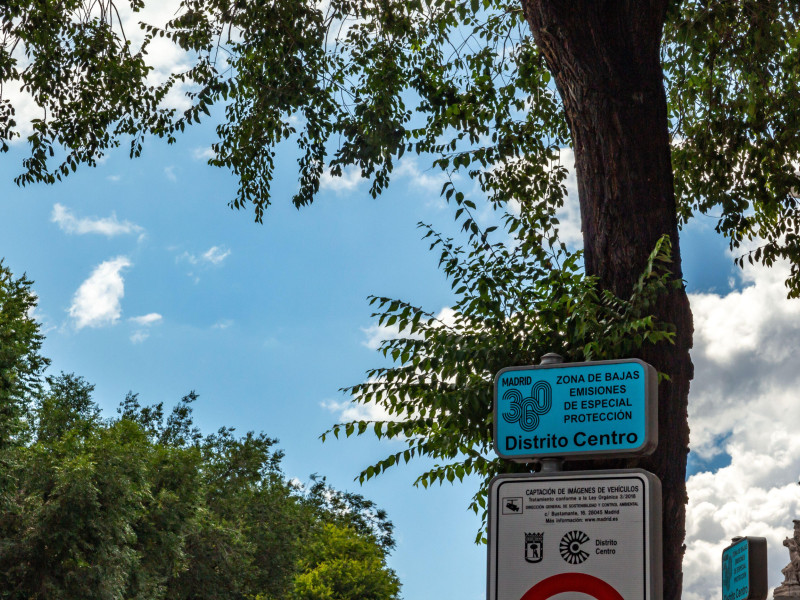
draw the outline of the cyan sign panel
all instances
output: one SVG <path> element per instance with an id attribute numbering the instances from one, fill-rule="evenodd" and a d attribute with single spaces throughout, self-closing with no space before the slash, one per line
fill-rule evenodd
<path id="1" fill-rule="evenodd" d="M 735 539 L 733 543 L 722 551 L 722 600 L 765 600 L 767 596 L 767 552 L 766 539 L 761 537 L 744 537 Z"/>
<path id="2" fill-rule="evenodd" d="M 657 443 L 657 374 L 652 366 L 638 359 L 620 360 L 505 368 L 495 378 L 494 434 L 496 452 L 503 458 L 518 460 L 547 457 L 583 457 L 617 455 L 640 455 L 652 452 Z"/>

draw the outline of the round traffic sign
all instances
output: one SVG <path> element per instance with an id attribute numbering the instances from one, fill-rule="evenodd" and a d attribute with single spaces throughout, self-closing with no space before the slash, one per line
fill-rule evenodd
<path id="1" fill-rule="evenodd" d="M 568 592 L 578 592 L 586 594 L 597 600 L 624 600 L 622 596 L 616 589 L 606 582 L 596 577 L 587 574 L 577 573 L 562 573 L 542 580 L 527 591 L 520 600 L 546 600 L 557 594 Z"/>

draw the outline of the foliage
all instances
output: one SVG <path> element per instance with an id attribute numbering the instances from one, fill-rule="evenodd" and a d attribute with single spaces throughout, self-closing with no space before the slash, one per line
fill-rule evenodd
<path id="1" fill-rule="evenodd" d="M 16 278 L 7 266 L 0 259 L 0 515 L 6 514 L 11 508 L 15 481 L 11 474 L 16 460 L 14 449 L 25 442 L 29 433 L 26 422 L 31 399 L 40 389 L 42 375 L 49 361 L 40 354 L 43 339 L 32 313 L 36 305 L 36 297 L 31 288 L 32 282 L 24 276 Z"/>
<path id="2" fill-rule="evenodd" d="M 440 462 L 419 476 L 414 484 L 426 486 L 475 474 L 483 481 L 470 506 L 485 518 L 487 484 L 495 474 L 528 469 L 492 456 L 493 377 L 502 367 L 535 364 L 548 352 L 557 352 L 568 362 L 635 356 L 643 344 L 670 343 L 675 328 L 652 317 L 653 304 L 669 286 L 679 285 L 669 273 L 670 241 L 664 236 L 652 253 L 629 299 L 618 298 L 581 272 L 579 253 L 571 253 L 561 244 L 544 251 L 538 241 L 548 234 L 531 232 L 528 239 L 505 240 L 489 244 L 484 233 L 472 235 L 467 250 L 425 226 L 432 248 L 440 251 L 440 266 L 449 279 L 458 301 L 440 317 L 408 302 L 384 297 L 372 297 L 379 325 L 398 329 L 398 336 L 383 342 L 380 351 L 395 364 L 367 372 L 367 381 L 345 389 L 355 403 L 379 405 L 389 416 L 385 420 L 339 423 L 321 437 L 374 433 L 377 437 L 402 440 L 407 447 L 366 468 L 359 476 L 362 482 L 415 457 L 428 457 Z M 508 214 L 508 229 L 518 226 L 518 218 Z"/>
<path id="3" fill-rule="evenodd" d="M 125 587 L 127 572 L 137 564 L 130 525 L 137 519 L 145 496 L 144 437 L 138 428 L 125 421 L 100 428 L 92 406 L 85 405 L 87 388 L 80 378 L 63 375 L 50 381 L 59 402 L 42 401 L 36 411 L 36 422 L 48 424 L 47 434 L 39 436 L 35 443 L 17 448 L 17 458 L 10 476 L 17 482 L 12 507 L 0 520 L 0 598 L 73 598 L 108 599 L 120 597 Z"/>
<path id="4" fill-rule="evenodd" d="M 54 5 L 15 0 L 0 6 L 0 150 L 21 132 L 15 120 L 20 100 L 9 90 L 22 86 L 42 110 L 28 139 L 31 154 L 17 183 L 54 182 L 84 163 L 92 165 L 109 149 L 129 140 L 131 156 L 139 155 L 146 135 L 166 136 L 169 141 L 218 105 L 224 114 L 210 164 L 233 170 L 240 182 L 232 207 L 253 206 L 259 222 L 270 202 L 277 146 L 286 143 L 298 148 L 299 188 L 292 201 L 298 206 L 312 202 L 325 169 L 336 177 L 349 167 L 358 168 L 376 196 L 388 185 L 394 166 L 407 150 L 422 155 L 451 177 L 459 172 L 477 180 L 483 192 L 496 202 L 531 198 L 558 206 L 562 199 L 536 189 L 569 136 L 549 72 L 531 38 L 520 2 L 509 0 L 387 0 L 375 3 L 346 0 L 257 3 L 228 0 L 183 0 L 175 17 L 164 27 L 142 23 L 143 43 L 133 46 L 121 25 L 119 10 L 139 13 L 144 0 L 83 2 L 72 0 Z M 792 0 L 713 0 L 670 2 L 662 51 L 674 138 L 674 165 L 680 216 L 685 220 L 697 213 L 718 216 L 717 229 L 728 237 L 733 248 L 762 244 L 739 258 L 770 263 L 785 257 L 795 265 L 788 283 L 792 296 L 800 293 L 797 189 L 800 158 L 796 100 L 800 84 L 800 10 Z M 190 68 L 152 86 L 149 49 L 154 38 L 171 41 L 193 61 Z M 192 106 L 180 114 L 163 102 L 176 84 L 187 85 Z"/>
<path id="5" fill-rule="evenodd" d="M 395 573 L 386 568 L 384 554 L 379 547 L 349 527 L 327 524 L 322 526 L 320 533 L 308 547 L 303 562 L 303 572 L 295 578 L 292 598 L 299 600 L 344 600 L 355 598 L 362 600 L 388 600 L 398 598 L 400 586 Z"/>
<path id="6" fill-rule="evenodd" d="M 22 433 L 23 420 L 31 395 L 39 390 L 42 375 L 49 362 L 40 352 L 43 339 L 32 313 L 36 305 L 36 297 L 31 288 L 32 282 L 24 275 L 16 279 L 9 268 L 0 260 L 0 450 L 4 449 L 9 443 L 22 441 L 18 438 Z M 0 491 L 5 486 L 0 485 Z"/>
<path id="7" fill-rule="evenodd" d="M 24 97 L 11 91 L 15 87 L 26 93 L 40 110 L 40 116 L 31 121 L 32 131 L 28 138 L 30 157 L 24 161 L 25 171 L 15 181 L 22 185 L 38 181 L 53 183 L 75 171 L 80 164 L 96 165 L 105 152 L 120 145 L 122 139 L 130 139 L 131 157 L 141 154 L 143 135 L 148 134 L 165 135 L 175 111 L 159 106 L 173 84 L 172 78 L 161 86 L 151 86 L 147 79 L 154 68 L 146 62 L 149 39 L 135 52 L 121 25 L 118 4 L 111 0 L 92 1 L 68 0 L 55 3 L 9 0 L 0 5 L 0 151 L 7 151 L 9 142 L 20 135 L 14 100 L 18 102 Z M 140 11 L 144 4 L 143 0 L 124 2 L 132 11 Z M 49 163 L 55 157 L 58 165 L 51 167 Z"/>
<path id="8" fill-rule="evenodd" d="M 214 599 L 288 598 L 314 576 L 339 591 L 336 598 L 396 598 L 400 583 L 385 561 L 393 545 L 392 526 L 385 513 L 360 495 L 331 490 L 323 478 L 315 477 L 307 490 L 288 482 L 281 469 L 282 456 L 273 438 L 252 432 L 238 437 L 230 427 L 205 436 L 193 425 L 192 404 L 198 396 L 191 391 L 167 414 L 162 404 L 142 407 L 136 394 L 130 393 L 121 404 L 116 417 L 104 420 L 92 396 L 94 386 L 72 373 L 47 377 L 45 386 L 38 386 L 38 377 L 46 362 L 39 354 L 41 339 L 37 323 L 29 317 L 36 302 L 24 277 L 15 281 L 7 271 L 0 310 L 0 330 L 14 352 L 8 351 L 3 407 L 16 403 L 15 428 L 5 428 L 0 447 L 0 483 L 3 494 L 0 515 L 0 598 L 4 600 L 61 599 L 113 600 Z M 340 550 L 350 558 L 341 570 L 330 560 Z M 375 584 L 382 595 L 364 597 L 361 586 Z"/>
<path id="9" fill-rule="evenodd" d="M 707 1 L 687 0 L 673 4 L 671 17 L 668 21 L 663 52 L 675 140 L 673 160 L 680 215 L 685 221 L 695 212 L 716 216 L 717 230 L 729 237 L 731 248 L 758 246 L 737 258 L 737 263 L 760 261 L 769 266 L 779 259 L 789 259 L 792 269 L 789 284 L 791 297 L 800 296 L 800 209 L 797 192 L 800 188 L 800 113 L 796 107 L 800 91 L 800 4 L 785 0 Z"/>

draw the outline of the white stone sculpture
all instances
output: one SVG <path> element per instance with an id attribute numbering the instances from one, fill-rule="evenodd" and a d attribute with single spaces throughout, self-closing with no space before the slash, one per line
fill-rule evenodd
<path id="1" fill-rule="evenodd" d="M 785 539 L 783 545 L 788 548 L 790 556 L 790 561 L 788 565 L 781 570 L 784 576 L 784 582 L 776 588 L 773 594 L 773 598 L 778 599 L 800 599 L 800 520 L 793 520 L 794 526 L 794 531 L 793 536 Z"/>

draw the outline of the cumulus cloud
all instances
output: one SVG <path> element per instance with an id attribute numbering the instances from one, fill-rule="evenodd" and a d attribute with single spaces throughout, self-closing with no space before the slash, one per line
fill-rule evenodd
<path id="1" fill-rule="evenodd" d="M 94 328 L 116 324 L 121 314 L 121 300 L 124 295 L 124 281 L 121 273 L 124 268 L 131 266 L 131 261 L 127 257 L 122 256 L 106 261 L 97 266 L 88 278 L 80 286 L 76 292 L 68 312 L 78 330 L 88 326 Z"/>
<path id="2" fill-rule="evenodd" d="M 763 536 L 768 539 L 769 586 L 775 588 L 783 579 L 780 569 L 788 563 L 788 554 L 781 541 L 792 533 L 792 519 L 800 517 L 800 436 L 797 432 L 800 414 L 797 392 L 800 387 L 800 369 L 796 368 L 800 351 L 800 300 L 787 300 L 784 282 L 789 270 L 786 265 L 749 267 L 740 273 L 740 286 L 726 294 L 701 293 L 689 295 L 694 315 L 695 339 L 692 357 L 696 369 L 689 400 L 693 474 L 688 480 L 687 533 L 684 567 L 684 599 L 689 600 L 709 600 L 719 597 L 721 551 L 737 535 Z M 379 406 L 328 402 L 326 408 L 336 413 L 342 421 L 391 417 Z M 364 329 L 366 347 L 376 348 L 381 340 L 398 337 L 397 328 L 373 326 Z"/>
<path id="3" fill-rule="evenodd" d="M 355 191 L 363 180 L 361 176 L 361 171 L 356 167 L 351 166 L 343 169 L 342 175 L 338 177 L 330 174 L 330 171 L 326 170 L 322 175 L 320 181 L 320 189 L 327 190 L 333 191 L 339 194 Z"/>
<path id="4" fill-rule="evenodd" d="M 800 470 L 800 438 L 797 434 L 800 412 L 796 389 L 800 389 L 800 370 L 796 366 L 800 351 L 800 300 L 787 300 L 783 282 L 788 272 L 786 264 L 768 269 L 762 266 L 748 267 L 742 274 L 744 288 L 725 294 L 690 294 L 695 326 L 695 346 L 692 354 L 695 370 L 689 401 L 692 452 L 699 464 L 715 462 L 723 467 L 702 469 L 688 479 L 687 548 L 684 563 L 684 599 L 703 600 L 719 597 L 720 552 L 737 535 L 766 536 L 769 549 L 769 584 L 773 588 L 783 580 L 780 571 L 788 562 L 788 553 L 780 543 L 791 531 L 793 518 L 800 518 L 800 489 L 796 484 Z"/>
<path id="5" fill-rule="evenodd" d="M 143 9 L 137 12 L 132 11 L 128 2 L 119 7 L 122 26 L 128 39 L 132 42 L 135 51 L 140 47 L 144 39 L 145 33 L 138 24 L 142 22 L 161 27 L 180 13 L 180 0 L 162 0 L 158 2 L 146 3 Z M 165 82 L 171 75 L 187 70 L 192 62 L 190 55 L 165 38 L 157 37 L 152 39 L 147 49 L 147 60 L 152 69 L 147 78 L 148 85 L 159 85 Z M 163 100 L 161 105 L 183 111 L 190 107 L 191 103 L 185 94 L 191 87 L 190 83 L 178 81 Z"/>
<path id="6" fill-rule="evenodd" d="M 109 237 L 120 235 L 143 232 L 143 228 L 129 221 L 119 221 L 114 213 L 109 217 L 102 218 L 96 217 L 76 217 L 69 209 L 60 203 L 56 203 L 51 214 L 51 221 L 57 224 L 61 230 L 69 234 L 100 234 Z"/>

